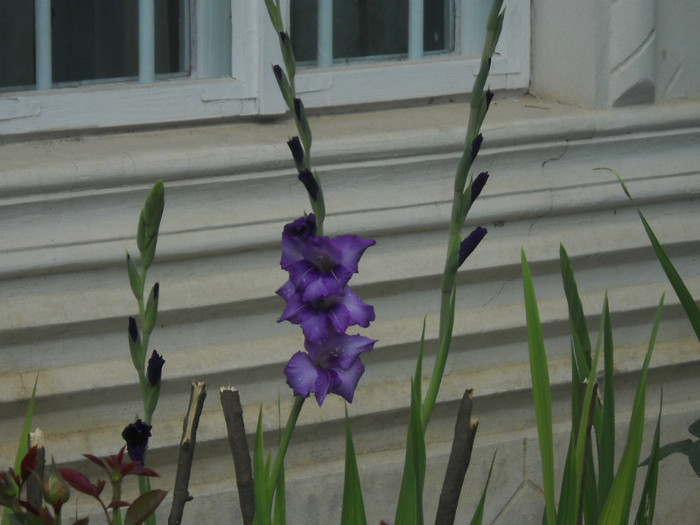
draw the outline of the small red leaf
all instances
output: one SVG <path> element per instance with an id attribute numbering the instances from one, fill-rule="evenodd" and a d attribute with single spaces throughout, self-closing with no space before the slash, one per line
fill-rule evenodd
<path id="1" fill-rule="evenodd" d="M 21 463 L 21 478 L 22 484 L 36 468 L 37 464 L 37 454 L 38 446 L 35 445 L 29 449 L 27 453 L 23 459 Z"/>
<path id="2" fill-rule="evenodd" d="M 113 501 L 106 507 L 110 508 L 114 508 L 129 507 L 130 503 L 127 502 L 122 500 L 117 500 L 119 501 Z"/>
<path id="3" fill-rule="evenodd" d="M 97 498 L 100 494 L 105 485 L 105 481 L 99 480 L 97 485 L 93 485 L 87 476 L 75 470 L 65 467 L 59 468 L 59 473 L 69 485 L 79 491 Z"/>

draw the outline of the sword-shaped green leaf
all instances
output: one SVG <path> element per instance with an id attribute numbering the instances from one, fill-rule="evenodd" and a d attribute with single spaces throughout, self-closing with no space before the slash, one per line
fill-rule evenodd
<path id="1" fill-rule="evenodd" d="M 638 383 L 628 430 L 627 441 L 617 473 L 612 483 L 608 497 L 605 502 L 601 512 L 600 525 L 615 525 L 628 522 L 637 468 L 639 461 L 643 431 L 645 408 L 645 401 L 648 371 L 651 357 L 657 336 L 663 309 L 663 295 L 657 310 L 647 351 Z"/>
<path id="2" fill-rule="evenodd" d="M 545 501 L 545 512 L 546 522 L 550 525 L 556 524 L 556 505 L 554 489 L 554 463 L 551 404 L 551 392 L 544 341 L 535 292 L 531 274 L 524 250 L 521 252 L 524 295 L 527 325 L 528 341 L 533 392 L 540 448 Z"/>
<path id="3" fill-rule="evenodd" d="M 366 517 L 356 457 L 349 418 L 346 407 L 345 411 L 346 431 L 346 444 L 345 465 L 344 484 L 343 501 L 341 519 L 341 525 L 366 525 Z"/>

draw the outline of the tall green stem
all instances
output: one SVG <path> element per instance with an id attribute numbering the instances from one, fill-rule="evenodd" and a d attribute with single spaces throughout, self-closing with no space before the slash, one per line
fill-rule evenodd
<path id="1" fill-rule="evenodd" d="M 423 432 L 427 429 L 437 398 L 450 348 L 455 314 L 456 278 L 459 265 L 459 255 L 461 239 L 461 231 L 471 204 L 470 192 L 471 183 L 467 186 L 468 175 L 475 157 L 474 142 L 479 133 L 488 105 L 488 100 L 484 90 L 485 83 L 491 64 L 491 59 L 503 24 L 503 14 L 500 9 L 504 0 L 494 0 L 490 13 L 487 28 L 487 34 L 479 72 L 473 86 L 465 145 L 456 173 L 455 180 L 446 259 L 441 288 L 440 315 L 438 338 L 438 350 L 433 371 L 422 408 L 422 420 Z"/>
<path id="2" fill-rule="evenodd" d="M 279 447 L 271 473 L 268 488 L 270 493 L 272 493 L 277 484 L 279 478 L 280 472 L 283 467 L 284 459 L 290 440 L 298 418 L 306 398 L 298 395 L 294 399 L 293 405 L 289 415 L 285 429 L 281 437 Z"/>

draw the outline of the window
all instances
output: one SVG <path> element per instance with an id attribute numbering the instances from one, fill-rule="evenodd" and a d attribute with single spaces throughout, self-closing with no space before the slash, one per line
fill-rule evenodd
<path id="1" fill-rule="evenodd" d="M 282 113 L 285 109 L 269 67 L 280 60 L 277 42 L 262 0 L 111 0 L 3 0 L 0 4 L 0 133 L 10 134 L 215 119 L 247 115 Z M 464 93 L 472 84 L 485 31 L 484 24 L 491 4 L 485 0 L 282 0 L 300 68 L 297 77 L 297 89 L 308 107 L 340 106 Z M 529 1 L 507 0 L 506 23 L 492 71 L 492 89 L 526 88 L 529 80 Z"/>

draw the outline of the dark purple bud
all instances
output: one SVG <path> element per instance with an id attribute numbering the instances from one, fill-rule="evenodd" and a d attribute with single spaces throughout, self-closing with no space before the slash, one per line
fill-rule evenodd
<path id="1" fill-rule="evenodd" d="M 279 33 L 279 37 L 282 44 L 285 46 L 288 38 L 288 35 L 283 31 Z"/>
<path id="2" fill-rule="evenodd" d="M 134 423 L 127 425 L 122 433 L 122 437 L 126 442 L 127 450 L 128 454 L 132 461 L 138 462 L 140 466 L 143 466 L 145 453 L 148 443 L 148 439 L 151 435 L 152 426 L 139 419 Z"/>
<path id="3" fill-rule="evenodd" d="M 287 142 L 293 156 L 294 160 L 297 165 L 302 165 L 304 158 L 304 151 L 300 140 L 298 136 L 295 136 Z"/>
<path id="4" fill-rule="evenodd" d="M 147 377 L 149 384 L 153 387 L 157 386 L 161 380 L 161 375 L 163 366 L 165 362 L 164 358 L 158 354 L 156 350 L 153 350 L 152 354 L 148 362 L 147 371 Z"/>
<path id="5" fill-rule="evenodd" d="M 273 65 L 273 71 L 278 82 L 282 82 L 283 80 L 284 75 L 282 69 L 279 65 Z"/>
<path id="6" fill-rule="evenodd" d="M 302 182 L 313 201 L 317 200 L 319 189 L 318 183 L 315 178 L 313 174 L 308 170 L 306 169 L 299 172 L 298 179 Z"/>
<path id="7" fill-rule="evenodd" d="M 483 141 L 483 137 L 481 133 L 480 133 L 473 139 L 472 143 L 471 152 L 471 156 L 472 162 L 476 157 L 480 149 L 481 145 Z"/>
<path id="8" fill-rule="evenodd" d="M 486 102 L 486 108 L 488 109 L 492 100 L 494 95 L 490 90 L 491 89 L 487 89 L 485 96 Z"/>
<path id="9" fill-rule="evenodd" d="M 462 241 L 460 245 L 458 266 L 459 268 L 474 250 L 485 236 L 488 230 L 482 227 L 477 227 Z"/>
<path id="10" fill-rule="evenodd" d="M 477 199 L 485 185 L 487 181 L 489 176 L 488 172 L 480 172 L 477 176 L 473 181 L 471 187 L 471 204 Z"/>
<path id="11" fill-rule="evenodd" d="M 302 120 L 303 104 L 300 98 L 294 98 L 294 109 L 297 120 L 301 122 Z"/>
<path id="12" fill-rule="evenodd" d="M 131 338 L 132 342 L 137 343 L 139 335 L 137 326 L 136 322 L 134 318 L 130 316 L 128 322 L 128 327 L 129 337 Z"/>
<path id="13" fill-rule="evenodd" d="M 155 301 L 157 301 L 159 297 L 159 282 L 156 282 L 153 287 L 153 297 Z"/>

